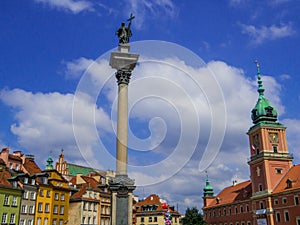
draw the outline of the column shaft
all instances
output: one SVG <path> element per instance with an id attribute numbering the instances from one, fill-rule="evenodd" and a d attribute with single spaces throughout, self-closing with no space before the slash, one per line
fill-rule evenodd
<path id="1" fill-rule="evenodd" d="M 127 165 L 128 157 L 127 153 L 128 139 L 128 85 L 121 82 L 118 86 L 118 111 L 117 132 L 117 156 L 116 174 L 119 175 L 127 175 Z"/>

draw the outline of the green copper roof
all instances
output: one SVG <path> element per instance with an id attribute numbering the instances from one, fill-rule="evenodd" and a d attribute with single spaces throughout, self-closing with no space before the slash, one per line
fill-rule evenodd
<path id="1" fill-rule="evenodd" d="M 210 181 L 208 179 L 208 175 L 206 175 L 206 185 L 204 189 L 203 188 L 204 193 L 204 197 L 213 197 L 214 195 L 213 188 L 210 184 Z"/>
<path id="2" fill-rule="evenodd" d="M 47 160 L 47 164 L 45 169 L 48 170 L 54 169 L 53 168 L 53 160 L 50 155 Z"/>
<path id="3" fill-rule="evenodd" d="M 70 175 L 75 176 L 77 175 L 75 174 L 80 174 L 85 175 L 89 174 L 91 172 L 100 172 L 99 170 L 88 167 L 81 166 L 67 163 L 68 171 Z"/>
<path id="4" fill-rule="evenodd" d="M 265 121 L 276 122 L 277 120 L 277 111 L 265 97 L 264 94 L 264 90 L 261 78 L 260 69 L 258 62 L 256 61 L 257 70 L 258 84 L 258 89 L 259 97 L 257 102 L 254 108 L 253 108 L 251 117 L 253 121 L 254 124 L 256 124 L 260 122 L 267 122 Z"/>

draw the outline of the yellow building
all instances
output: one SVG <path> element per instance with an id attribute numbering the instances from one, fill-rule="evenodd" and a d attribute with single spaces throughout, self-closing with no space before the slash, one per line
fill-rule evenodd
<path id="1" fill-rule="evenodd" d="M 47 161 L 48 165 L 46 166 L 46 170 L 39 174 L 37 174 L 37 181 L 39 186 L 37 198 L 36 203 L 35 225 L 59 225 L 68 224 L 68 216 L 70 193 L 70 189 L 68 183 L 58 171 L 53 169 L 52 164 L 52 160 L 50 156 Z"/>

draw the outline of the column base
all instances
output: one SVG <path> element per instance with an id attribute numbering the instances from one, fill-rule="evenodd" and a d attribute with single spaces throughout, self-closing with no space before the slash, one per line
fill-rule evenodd
<path id="1" fill-rule="evenodd" d="M 113 180 L 109 181 L 109 187 L 112 192 L 112 198 L 111 217 L 112 215 L 111 221 L 111 225 L 132 225 L 132 193 L 135 188 L 134 184 L 134 180 L 130 179 L 127 175 L 116 175 L 116 176 Z"/>

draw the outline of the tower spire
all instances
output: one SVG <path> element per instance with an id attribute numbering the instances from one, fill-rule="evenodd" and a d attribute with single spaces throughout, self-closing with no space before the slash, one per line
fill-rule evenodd
<path id="1" fill-rule="evenodd" d="M 210 185 L 210 182 L 208 178 L 208 174 L 206 170 L 206 184 L 203 190 L 204 192 L 204 197 L 213 197 L 214 195 L 213 187 Z"/>
<path id="2" fill-rule="evenodd" d="M 264 96 L 264 91 L 263 84 L 261 79 L 260 66 L 258 60 L 255 60 L 255 63 L 257 68 L 257 72 L 258 86 L 258 90 L 259 96 Z"/>
<path id="3" fill-rule="evenodd" d="M 261 77 L 260 68 L 260 66 L 257 59 L 255 62 L 257 70 L 258 90 L 259 96 L 256 104 L 252 111 L 252 115 L 251 116 L 254 124 L 268 122 L 266 123 L 272 122 L 276 122 L 277 120 L 277 111 L 265 97 L 264 94 L 264 89 Z"/>

